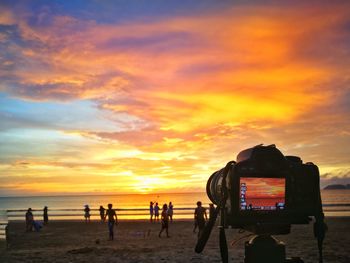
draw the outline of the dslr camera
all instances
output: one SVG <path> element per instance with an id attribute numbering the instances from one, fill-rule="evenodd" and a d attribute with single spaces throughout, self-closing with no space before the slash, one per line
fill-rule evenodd
<path id="1" fill-rule="evenodd" d="M 320 191 L 320 179 L 318 167 L 310 162 L 304 163 L 298 156 L 285 156 L 273 145 L 266 146 L 259 145 L 242 151 L 238 155 L 236 161 L 231 161 L 223 168 L 213 173 L 208 180 L 206 189 L 209 199 L 216 205 L 216 209 L 199 238 L 195 250 L 198 253 L 202 252 L 209 237 L 218 215 L 220 214 L 220 249 L 222 261 L 228 263 L 228 253 L 225 232 L 226 227 L 245 229 L 257 235 L 245 244 L 245 263 L 258 263 L 262 262 L 279 263 L 292 262 L 297 263 L 304 262 L 299 258 L 285 259 L 285 245 L 270 235 L 289 234 L 292 224 L 307 224 L 312 220 L 311 216 L 315 218 L 314 229 L 314 234 L 318 241 L 319 257 L 319 262 L 323 262 L 322 251 L 322 245 L 327 227 L 324 221 Z"/>
<path id="2" fill-rule="evenodd" d="M 253 227 L 254 232 L 263 232 L 266 227 L 268 232 L 273 232 L 273 234 L 282 234 L 286 232 L 286 228 L 291 224 L 305 224 L 309 223 L 309 216 L 319 216 L 322 211 L 322 204 L 320 194 L 319 175 L 319 171 L 317 166 L 310 162 L 304 163 L 299 157 L 293 156 L 285 156 L 273 145 L 267 146 L 259 145 L 240 152 L 237 157 L 237 161 L 229 162 L 228 167 L 223 168 L 213 173 L 207 183 L 207 195 L 212 202 L 217 205 L 221 204 L 223 198 L 227 198 L 224 211 L 224 222 L 225 226 L 230 226 L 234 228 L 249 228 Z M 223 181 L 225 174 L 227 171 L 227 177 Z M 225 193 L 221 193 L 224 189 Z"/>

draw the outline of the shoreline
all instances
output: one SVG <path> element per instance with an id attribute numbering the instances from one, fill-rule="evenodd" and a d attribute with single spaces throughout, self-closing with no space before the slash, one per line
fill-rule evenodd
<path id="1" fill-rule="evenodd" d="M 83 219 L 60 219 L 50 220 L 49 218 L 49 223 L 63 223 L 61 222 L 73 223 L 80 222 L 85 223 L 85 219 L 81 218 Z M 132 223 L 135 222 L 146 223 L 150 223 L 150 220 L 148 219 L 119 219 L 118 217 L 118 221 L 123 222 L 128 222 Z M 185 219 L 180 218 L 182 219 L 173 219 L 174 222 L 193 222 L 193 219 L 189 219 L 183 218 Z M 16 220 L 9 220 L 9 223 L 24 223 L 25 220 L 23 219 L 20 219 Z M 91 218 L 90 223 L 99 223 L 97 222 L 103 223 L 101 220 L 97 219 L 92 219 Z M 44 221 L 42 220 L 36 220 L 36 218 L 35 217 L 35 221 Z"/>
<path id="2" fill-rule="evenodd" d="M 84 218 L 82 214 L 81 218 L 82 217 L 81 219 L 52 219 L 51 221 L 49 216 L 49 222 L 65 222 L 69 223 L 74 222 L 81 222 L 85 223 L 85 219 Z M 118 217 L 118 221 L 123 222 L 144 222 L 148 223 L 151 221 L 148 219 L 142 219 L 138 218 L 132 219 L 128 218 L 128 219 Z M 345 215 L 326 215 L 325 218 L 336 219 L 348 219 L 350 222 L 350 214 L 349 216 Z M 179 222 L 193 222 L 193 218 L 175 218 L 174 221 Z M 24 217 L 23 215 L 23 219 L 14 219 L 8 220 L 8 224 L 11 223 L 24 223 L 25 221 Z M 101 222 L 102 223 L 100 219 L 95 218 L 90 220 L 91 223 Z M 37 218 L 39 217 L 35 217 L 35 221 L 42 222 L 43 220 L 42 218 L 38 219 Z"/>
<path id="3" fill-rule="evenodd" d="M 80 222 L 85 223 L 85 220 L 83 216 L 81 216 L 81 219 L 52 219 L 51 221 L 49 216 L 49 223 L 64 223 L 62 222 L 71 223 Z M 145 223 L 150 223 L 150 219 L 139 219 L 141 218 L 131 219 L 127 218 L 127 219 L 118 217 L 118 221 L 121 222 L 133 222 L 138 223 L 136 222 Z M 180 222 L 193 222 L 193 216 L 190 218 L 178 218 L 173 219 L 173 221 Z M 25 219 L 21 219 L 14 219 L 8 220 L 8 221 L 7 225 L 11 223 L 25 223 Z M 103 222 L 99 219 L 95 218 L 90 220 L 90 223 L 94 223 Z M 33 219 L 38 222 L 41 222 L 45 221 L 41 218 L 39 220 L 37 216 Z M 155 221 L 154 218 L 153 221 Z"/>

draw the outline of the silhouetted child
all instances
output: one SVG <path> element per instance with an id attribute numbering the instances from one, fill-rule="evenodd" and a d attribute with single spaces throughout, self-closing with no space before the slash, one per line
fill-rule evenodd
<path id="1" fill-rule="evenodd" d="M 85 214 L 84 215 L 86 224 L 88 222 L 90 222 L 90 209 L 88 205 L 85 205 L 85 209 L 84 210 Z"/>
<path id="2" fill-rule="evenodd" d="M 105 219 L 105 208 L 102 206 L 101 205 L 99 209 L 101 221 L 103 221 L 104 223 Z"/>
<path id="3" fill-rule="evenodd" d="M 169 219 L 170 217 L 170 222 L 172 222 L 173 218 L 173 206 L 172 202 L 169 202 L 168 213 Z"/>
<path id="4" fill-rule="evenodd" d="M 194 216 L 195 221 L 198 227 L 199 233 L 198 231 L 198 236 L 199 238 L 205 226 L 205 221 L 208 219 L 207 216 L 206 210 L 203 206 L 202 208 L 202 204 L 199 200 L 197 203 L 197 208 L 195 209 Z"/>
<path id="5" fill-rule="evenodd" d="M 33 216 L 32 209 L 30 208 L 29 207 L 25 215 L 26 223 L 26 230 L 27 232 L 31 232 L 33 228 L 34 217 Z"/>
<path id="6" fill-rule="evenodd" d="M 108 216 L 108 225 L 109 235 L 109 239 L 111 242 L 114 238 L 114 224 L 118 225 L 117 215 L 114 209 L 112 209 L 112 204 L 108 204 L 108 209 L 106 211 L 106 216 L 105 214 L 104 221 Z"/>
<path id="7" fill-rule="evenodd" d="M 158 205 L 158 203 L 156 203 L 154 208 L 155 220 L 159 221 L 159 209 L 160 209 Z"/>
<path id="8" fill-rule="evenodd" d="M 48 216 L 48 208 L 46 205 L 43 210 L 43 218 L 45 226 L 47 223 L 48 225 L 48 219 L 49 221 Z"/>
<path id="9" fill-rule="evenodd" d="M 162 233 L 164 229 L 166 232 L 167 237 L 169 237 L 168 230 L 169 217 L 167 212 L 168 210 L 167 204 L 165 204 L 164 203 L 163 208 L 161 215 L 161 223 L 162 223 L 160 232 L 159 233 L 159 237 L 161 237 L 161 233 Z"/>

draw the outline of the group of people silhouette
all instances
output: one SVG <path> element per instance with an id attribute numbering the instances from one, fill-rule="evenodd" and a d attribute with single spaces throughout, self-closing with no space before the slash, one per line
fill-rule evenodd
<path id="1" fill-rule="evenodd" d="M 101 205 L 99 209 L 100 217 L 101 221 L 104 222 L 105 222 L 107 218 L 108 227 L 109 235 L 109 239 L 110 241 L 114 240 L 114 225 L 117 225 L 118 223 L 117 213 L 116 212 L 114 208 L 113 210 L 113 206 L 111 203 L 107 205 L 108 209 L 106 209 Z"/>
<path id="2" fill-rule="evenodd" d="M 42 228 L 43 224 L 38 221 L 34 220 L 34 216 L 32 212 L 33 210 L 30 208 L 28 208 L 26 213 L 25 216 L 26 228 L 26 232 L 30 232 L 34 230 L 33 229 L 38 232 Z M 43 210 L 43 219 L 44 225 L 48 224 L 48 208 L 46 205 Z"/>
<path id="3" fill-rule="evenodd" d="M 169 237 L 169 221 L 173 222 L 174 207 L 171 201 L 169 205 L 165 203 L 163 204 L 161 214 L 160 209 L 158 202 L 152 202 L 151 200 L 149 208 L 150 218 L 150 222 L 157 222 L 161 221 L 161 228 L 158 235 L 160 238 L 162 234 L 165 231 L 167 237 Z M 100 218 L 101 222 L 105 222 L 107 219 L 109 236 L 109 240 L 114 240 L 114 226 L 118 224 L 117 214 L 112 204 L 108 204 L 108 208 L 106 209 L 101 205 L 99 209 Z M 201 201 L 197 201 L 197 206 L 194 211 L 194 227 L 193 232 L 195 233 L 198 227 L 198 237 L 200 236 L 203 230 L 208 219 L 206 208 L 203 207 Z M 33 227 L 38 232 L 42 226 L 40 222 L 35 221 L 31 208 L 28 208 L 25 216 L 26 220 L 26 231 L 33 231 Z M 91 215 L 90 213 L 91 209 L 90 209 L 89 205 L 84 205 L 84 214 L 85 222 L 89 224 Z M 48 224 L 48 208 L 46 205 L 43 210 L 43 220 L 44 224 Z M 209 217 L 211 217 L 215 209 L 212 203 L 209 206 Z"/>
<path id="4" fill-rule="evenodd" d="M 161 229 L 158 235 L 160 238 L 162 233 L 165 230 L 167 238 L 168 237 L 170 237 L 168 232 L 169 226 L 169 219 L 171 223 L 173 220 L 173 206 L 172 202 L 169 202 L 169 205 L 163 203 L 161 215 L 160 221 L 161 219 Z M 152 202 L 151 200 L 149 209 L 150 215 L 150 222 L 159 221 L 159 212 L 160 208 L 159 207 L 158 202 Z M 154 215 L 154 220 L 153 218 Z"/>
<path id="5" fill-rule="evenodd" d="M 159 213 L 160 209 L 158 203 L 159 202 L 152 202 L 151 200 L 149 209 L 150 215 L 150 222 L 159 221 Z M 171 222 L 173 221 L 173 206 L 172 202 L 169 202 L 169 205 L 165 204 L 163 204 L 162 210 L 162 214 L 165 209 L 166 209 L 166 213 Z M 154 220 L 153 218 L 154 215 Z"/>
<path id="6" fill-rule="evenodd" d="M 105 222 L 107 218 L 108 232 L 109 230 L 109 239 L 107 240 L 111 241 L 114 240 L 114 226 L 118 224 L 118 220 L 116 211 L 113 208 L 113 203 L 112 205 L 111 203 L 107 205 L 108 208 L 106 209 L 101 205 L 99 209 L 100 218 L 101 222 Z M 85 205 L 84 211 L 84 215 L 85 221 L 86 223 L 90 222 L 90 216 L 91 218 L 90 209 L 89 205 Z"/>

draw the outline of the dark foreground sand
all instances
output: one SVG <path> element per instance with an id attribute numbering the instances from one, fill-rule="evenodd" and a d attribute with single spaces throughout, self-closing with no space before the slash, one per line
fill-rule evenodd
<path id="1" fill-rule="evenodd" d="M 170 238 L 163 237 L 159 239 L 158 234 L 161 224 L 142 221 L 123 221 L 118 225 L 116 233 L 116 240 L 107 242 L 107 225 L 96 221 L 89 224 L 82 222 L 58 222 L 52 222 L 40 232 L 25 233 L 23 222 L 10 222 L 9 227 L 9 235 L 10 241 L 9 248 L 5 248 L 4 243 L 0 244 L 0 262 L 99 262 L 182 262 L 221 262 L 218 244 L 218 230 L 214 229 L 203 254 L 195 254 L 194 249 L 196 241 L 196 235 L 192 233 L 193 225 L 192 221 L 175 221 L 170 226 Z M 346 263 L 350 262 L 350 218 L 327 218 L 329 230 L 324 246 L 324 262 L 335 262 Z M 287 243 L 287 256 L 301 256 L 305 262 L 318 262 L 316 241 L 313 237 L 312 225 L 292 226 L 292 233 L 286 236 L 278 236 L 279 239 Z M 229 249 L 230 262 L 244 262 L 244 241 L 250 238 L 245 238 L 232 247 L 231 242 L 249 233 L 238 234 L 238 230 L 226 230 Z"/>

